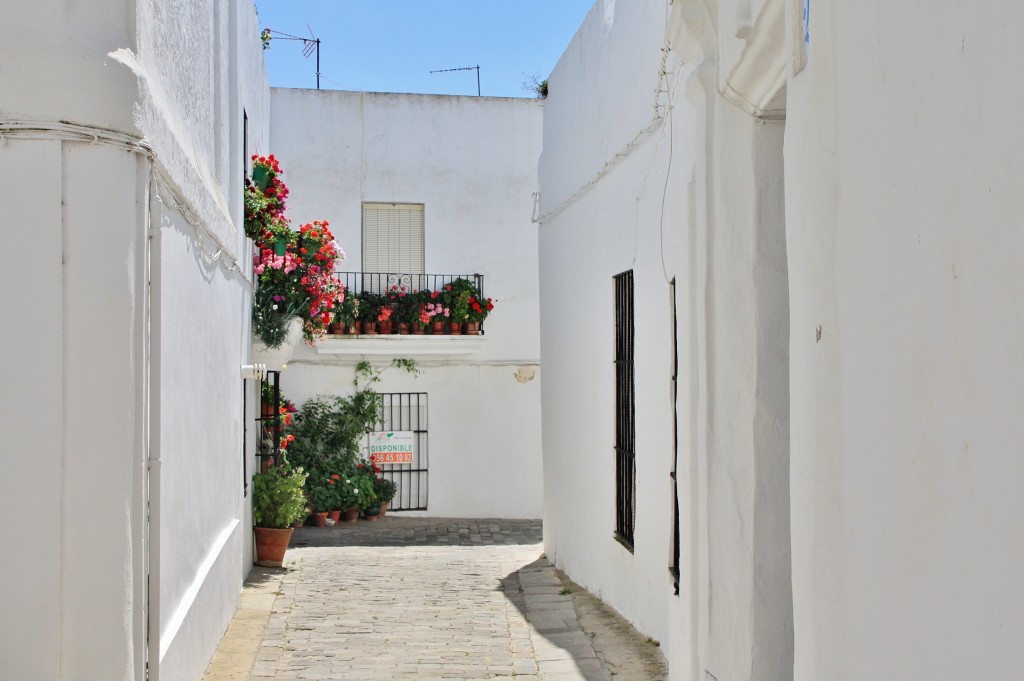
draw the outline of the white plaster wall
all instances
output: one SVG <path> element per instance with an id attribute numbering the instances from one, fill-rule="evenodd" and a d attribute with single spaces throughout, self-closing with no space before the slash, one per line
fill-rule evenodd
<path id="1" fill-rule="evenodd" d="M 549 78 L 550 94 L 545 104 L 544 147 L 540 168 L 542 222 L 540 229 L 545 496 L 545 552 L 556 564 L 619 611 L 644 633 L 660 641 L 666 652 L 682 638 L 669 623 L 677 618 L 688 627 L 687 595 L 675 598 L 670 574 L 672 427 L 672 313 L 668 280 L 677 276 L 681 331 L 687 310 L 685 226 L 688 212 L 687 182 L 693 165 L 693 111 L 680 92 L 674 99 L 671 122 L 664 118 L 596 183 L 563 208 L 563 203 L 585 185 L 652 120 L 666 27 L 663 3 L 648 1 L 626 6 L 598 2 Z M 613 275 L 631 269 L 635 276 L 636 484 L 636 528 L 633 554 L 615 540 L 615 412 Z M 685 419 L 686 389 L 680 391 L 680 417 Z M 658 98 L 664 115 L 670 94 Z M 679 350 L 684 361 L 687 339 L 683 336 Z M 680 469 L 687 467 L 684 450 L 680 450 Z M 669 76 L 670 90 L 682 82 Z"/>
<path id="2" fill-rule="evenodd" d="M 243 420 L 253 421 L 256 392 L 248 381 L 248 413 L 244 413 L 240 366 L 249 362 L 249 250 L 241 230 L 241 189 L 244 170 L 243 111 L 249 118 L 249 153 L 267 143 L 269 99 L 254 7 L 248 3 L 184 3 L 147 2 L 139 5 L 140 48 L 136 68 L 141 80 L 140 121 L 170 183 L 188 204 L 191 217 L 173 209 L 175 201 L 158 203 L 151 222 L 157 230 L 159 304 L 153 315 L 160 346 L 158 371 L 159 389 L 159 569 L 159 664 L 162 679 L 192 679 L 201 675 L 236 606 L 240 583 L 251 567 L 251 512 L 245 477 L 255 471 L 252 442 L 246 450 L 247 470 L 243 471 Z M 190 221 L 199 218 L 205 231 L 201 241 Z"/>
<path id="3" fill-rule="evenodd" d="M 1022 246 L 1020 172 L 1024 141 L 1019 130 L 1024 102 L 1015 82 L 1022 53 L 1015 29 L 1024 19 L 1020 6 L 991 3 L 934 6 L 922 14 L 907 5 L 871 1 L 855 4 L 813 3 L 809 63 L 790 83 L 786 160 L 788 240 L 792 300 L 793 492 L 793 574 L 796 629 L 796 679 L 905 679 L 1016 678 L 1024 664 L 1019 642 L 1024 632 L 1024 542 L 1019 489 L 1024 476 L 1020 349 L 1024 293 L 1019 258 Z"/>
<path id="4" fill-rule="evenodd" d="M 248 571 L 248 515 L 242 495 L 240 366 L 248 355 L 248 288 L 238 273 L 215 272 L 199 258 L 196 233 L 175 210 L 162 211 L 161 204 L 179 206 L 205 229 L 205 242 L 224 241 L 223 263 L 233 256 L 241 240 L 241 106 L 248 108 L 252 138 L 265 144 L 267 95 L 253 7 L 222 3 L 212 10 L 219 38 L 195 29 L 203 3 L 159 3 L 180 23 L 164 22 L 159 31 L 178 36 L 174 48 L 152 42 L 151 8 L 142 3 L 110 1 L 79 8 L 48 2 L 13 8 L 0 51 L 5 67 L 0 73 L 5 98 L 0 120 L 10 137 L 2 146 L 4 199 L 13 228 L 34 242 L 32 258 L 18 258 L 2 275 L 6 290 L 34 290 L 14 305 L 32 332 L 5 335 L 3 348 L 13 362 L 2 410 L 4 427 L 15 434 L 4 451 L 13 468 L 0 481 L 3 515 L 23 517 L 27 508 L 50 510 L 50 530 L 16 536 L 22 561 L 8 561 L 2 593 L 6 616 L 0 627 L 0 679 L 142 679 L 146 655 L 146 553 L 148 548 L 155 589 L 150 605 L 153 618 L 165 622 L 169 613 L 182 612 L 181 625 L 157 644 L 149 667 L 156 674 L 160 643 L 164 644 L 165 679 L 199 677 L 234 609 L 242 576 Z M 151 546 L 145 545 L 145 458 L 164 449 L 170 454 L 163 485 L 153 480 L 153 517 L 171 517 L 162 530 L 155 521 Z M 165 346 L 165 365 L 198 350 L 205 360 L 222 368 L 202 376 L 146 365 Z M 164 255 L 157 245 L 151 262 L 159 282 L 152 298 L 146 290 L 150 218 L 157 233 L 171 232 Z M 209 78 L 203 66 L 221 71 L 218 102 L 193 95 Z M 108 137 L 130 140 L 144 134 L 158 162 L 153 166 L 145 149 L 132 152 L 109 142 Z M 74 141 L 62 120 L 96 131 L 96 140 Z M 174 59 L 187 77 L 176 81 L 155 67 Z M 160 331 L 160 310 L 169 313 L 176 326 Z M 199 415 L 188 410 L 197 404 L 208 408 Z M 25 134 L 26 121 L 39 128 Z M 179 428 L 189 418 L 193 430 Z"/>
<path id="5" fill-rule="evenodd" d="M 61 143 L 53 141 L 47 143 L 10 141 L 0 151 L 0 181 L 10 229 L 13 224 L 32 225 L 39 249 L 37 258 L 13 258 L 10 266 L 0 269 L 0 282 L 7 291 L 23 290 L 26 282 L 34 282 L 34 296 L 12 296 L 8 306 L 9 316 L 0 335 L 0 348 L 8 359 L 4 374 L 6 393 L 0 413 L 0 425 L 8 435 L 1 450 L 6 473 L 0 479 L 0 514 L 12 521 L 0 524 L 0 537 L 6 546 L 19 547 L 20 559 L 0 562 L 0 582 L 6 616 L 0 622 L 0 678 L 49 679 L 58 678 L 63 521 L 61 516 L 62 466 L 65 430 L 59 409 L 52 408 L 63 401 L 63 330 L 61 195 L 59 183 L 51 181 L 61 167 Z M 23 529 L 42 513 L 47 517 L 46 540 L 27 536 Z M 22 652 L 32 650 L 31 658 Z"/>
<path id="6" fill-rule="evenodd" d="M 721 96 L 719 79 L 735 66 L 714 59 L 722 45 L 714 21 L 695 6 L 671 9 L 656 1 L 626 12 L 606 1 L 592 11 L 552 75 L 545 115 L 545 143 L 540 170 L 543 223 L 541 230 L 542 336 L 546 505 L 546 552 L 574 578 L 598 593 L 644 631 L 661 640 L 673 679 L 788 679 L 792 669 L 788 475 L 788 303 L 782 185 L 783 125 L 757 120 Z M 614 395 L 611 276 L 632 267 L 636 275 L 637 533 L 632 556 L 614 542 Z M 677 278 L 679 489 L 681 545 L 681 594 L 673 598 L 667 570 L 671 553 L 671 331 L 667 279 Z M 650 121 L 650 90 L 673 102 L 671 122 L 632 146 L 627 144 Z M 559 319 L 568 302 L 586 291 L 605 291 L 605 308 L 576 313 L 568 325 Z M 736 3 L 718 9 L 732 26 L 742 9 L 756 25 L 768 2 L 745 8 Z M 666 60 L 667 83 L 658 85 L 658 67 L 667 32 L 675 51 Z M 679 12 L 699 26 L 679 32 Z M 594 413 L 607 414 L 607 425 L 593 427 Z M 579 431 L 585 431 L 583 446 L 572 446 Z"/>
<path id="7" fill-rule="evenodd" d="M 340 264 L 345 271 L 361 270 L 361 203 L 381 201 L 424 203 L 427 273 L 484 274 L 486 294 L 495 299 L 496 308 L 486 322 L 485 347 L 469 357 L 421 359 L 423 373 L 407 390 L 428 393 L 430 408 L 430 516 L 540 517 L 542 510 L 540 440 L 537 230 L 531 219 L 541 138 L 542 104 L 531 100 L 274 89 L 272 93 L 271 151 L 281 160 L 290 192 L 288 211 L 294 225 L 325 218 L 349 257 Z M 298 403 L 313 394 L 350 390 L 350 368 L 359 356 L 335 360 L 304 347 L 297 352 L 281 382 L 287 395 Z M 535 377 L 522 383 L 514 377 L 520 367 Z"/>
<path id="8" fill-rule="evenodd" d="M 4 94 L 0 112 L 3 117 L 51 120 L 58 111 L 66 121 L 91 123 L 113 129 L 131 129 L 136 92 L 134 79 L 107 55 L 118 48 L 135 48 L 134 4 L 133 0 L 98 0 L 88 3 L 67 3 L 60 0 L 39 0 L 38 2 L 8 3 L 1 33 L 0 49 L 4 70 L 0 75 Z"/>

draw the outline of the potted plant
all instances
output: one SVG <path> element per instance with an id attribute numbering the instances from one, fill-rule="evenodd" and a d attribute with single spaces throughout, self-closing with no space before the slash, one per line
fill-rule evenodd
<path id="1" fill-rule="evenodd" d="M 361 458 L 352 470 L 352 476 L 358 496 L 357 504 L 359 509 L 369 519 L 376 520 L 380 510 L 380 504 L 377 498 L 376 484 L 378 468 L 376 464 Z"/>
<path id="2" fill-rule="evenodd" d="M 374 489 L 380 508 L 380 517 L 385 516 L 389 505 L 397 492 L 397 484 L 392 480 L 383 477 L 378 473 L 374 483 Z"/>
<path id="3" fill-rule="evenodd" d="M 470 295 L 468 300 L 467 321 L 467 327 L 466 331 L 469 335 L 479 334 L 480 326 L 494 307 L 491 297 L 485 299 L 477 294 L 475 295 Z"/>
<path id="4" fill-rule="evenodd" d="M 444 295 L 441 291 L 430 291 L 421 307 L 420 318 L 431 330 L 432 334 L 444 334 L 445 320 L 449 318 L 450 314 L 450 308 L 446 307 Z"/>
<path id="5" fill-rule="evenodd" d="M 306 500 L 303 490 L 307 475 L 302 468 L 292 468 L 285 464 L 272 467 L 263 473 L 253 475 L 253 510 L 257 563 L 262 566 L 281 567 L 293 530 L 292 525 L 306 514 Z"/>
<path id="6" fill-rule="evenodd" d="M 468 320 L 469 304 L 470 297 L 478 293 L 475 285 L 469 280 L 462 278 L 458 278 L 445 286 L 445 305 L 450 309 L 451 327 L 451 334 L 462 334 L 462 325 Z"/>
<path id="7" fill-rule="evenodd" d="M 334 320 L 344 328 L 345 332 L 352 334 L 357 333 L 356 325 L 359 319 L 359 309 L 361 301 L 359 296 L 350 294 L 345 296 L 341 304 L 336 307 Z"/>
<path id="8" fill-rule="evenodd" d="M 320 474 L 308 479 L 307 494 L 313 509 L 315 527 L 325 527 L 329 511 L 340 508 L 338 487 L 336 483 L 339 477 L 337 474 L 329 475 Z"/>
<path id="9" fill-rule="evenodd" d="M 339 475 L 335 486 L 338 506 L 343 512 L 343 518 L 348 522 L 355 522 L 358 518 L 360 510 L 373 504 L 375 500 L 372 478 L 367 475 L 364 469 L 366 462 L 361 460 L 356 464 L 349 466 Z"/>
<path id="10" fill-rule="evenodd" d="M 398 327 L 398 334 L 408 334 L 412 326 L 419 318 L 421 296 L 418 291 L 410 291 L 405 285 L 397 284 L 392 286 L 387 295 L 388 300 L 393 312 L 393 319 Z"/>
<path id="11" fill-rule="evenodd" d="M 359 294 L 358 314 L 358 318 L 362 323 L 364 334 L 375 334 L 377 330 L 378 319 L 381 313 L 382 301 L 381 296 L 371 291 L 364 291 Z"/>

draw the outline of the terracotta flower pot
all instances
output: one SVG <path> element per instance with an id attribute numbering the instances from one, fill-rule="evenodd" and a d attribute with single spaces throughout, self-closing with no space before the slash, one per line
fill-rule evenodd
<path id="1" fill-rule="evenodd" d="M 359 516 L 360 509 L 357 505 L 356 507 L 351 508 L 344 511 L 344 521 L 349 523 L 353 523 L 357 521 Z"/>
<path id="2" fill-rule="evenodd" d="M 362 325 L 362 334 L 375 335 L 377 334 L 377 323 L 369 321 L 364 321 Z"/>
<path id="3" fill-rule="evenodd" d="M 431 329 L 433 334 L 439 334 L 443 335 L 445 331 L 445 321 L 433 321 L 431 324 Z"/>
<path id="4" fill-rule="evenodd" d="M 404 322 L 399 322 L 397 326 L 399 334 L 404 335 L 408 335 L 410 331 L 408 323 Z"/>
<path id="5" fill-rule="evenodd" d="M 257 565 L 267 567 L 281 567 L 293 532 L 292 528 L 279 529 L 254 527 L 257 561 Z"/>
<path id="6" fill-rule="evenodd" d="M 332 510 L 327 513 L 327 518 L 334 521 L 336 524 L 339 520 L 342 512 L 339 508 L 339 510 Z"/>
<path id="7" fill-rule="evenodd" d="M 390 502 L 388 501 L 381 502 L 379 507 L 381 512 L 379 513 L 380 517 L 385 517 Z"/>
<path id="8" fill-rule="evenodd" d="M 463 332 L 461 323 L 452 322 L 450 325 L 450 332 L 449 330 L 450 335 L 462 335 Z"/>
<path id="9" fill-rule="evenodd" d="M 320 528 L 325 527 L 328 514 L 327 512 L 316 512 L 313 514 L 314 522 L 314 526 Z"/>
<path id="10" fill-rule="evenodd" d="M 378 326 L 380 334 L 392 334 L 392 322 L 389 318 L 388 320 L 380 321 L 378 322 Z"/>
<path id="11" fill-rule="evenodd" d="M 480 322 L 465 322 L 465 335 L 479 335 L 480 331 Z"/>

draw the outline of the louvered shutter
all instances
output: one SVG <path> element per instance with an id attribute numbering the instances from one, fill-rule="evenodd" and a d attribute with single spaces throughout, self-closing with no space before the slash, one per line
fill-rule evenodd
<path id="1" fill-rule="evenodd" d="M 362 247 L 363 253 L 363 271 L 420 274 L 425 273 L 424 242 L 424 206 L 420 204 L 396 204 L 364 203 L 363 208 Z"/>

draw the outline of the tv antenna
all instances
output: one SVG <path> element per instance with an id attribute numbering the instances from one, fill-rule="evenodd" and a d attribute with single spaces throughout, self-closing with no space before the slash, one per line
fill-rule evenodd
<path id="1" fill-rule="evenodd" d="M 299 41 L 303 42 L 303 56 L 308 59 L 315 51 L 316 59 L 316 88 L 320 90 L 320 39 L 316 38 L 311 28 L 307 23 L 311 36 L 307 38 L 293 35 L 274 30 L 269 28 L 265 28 L 262 34 L 265 49 L 269 48 L 269 44 L 272 39 Z"/>
<path id="2" fill-rule="evenodd" d="M 439 70 L 433 70 L 429 73 L 440 73 L 460 71 L 466 71 L 475 70 L 477 74 L 478 98 L 481 94 L 480 87 L 480 66 L 478 65 L 476 66 L 455 68 Z"/>

